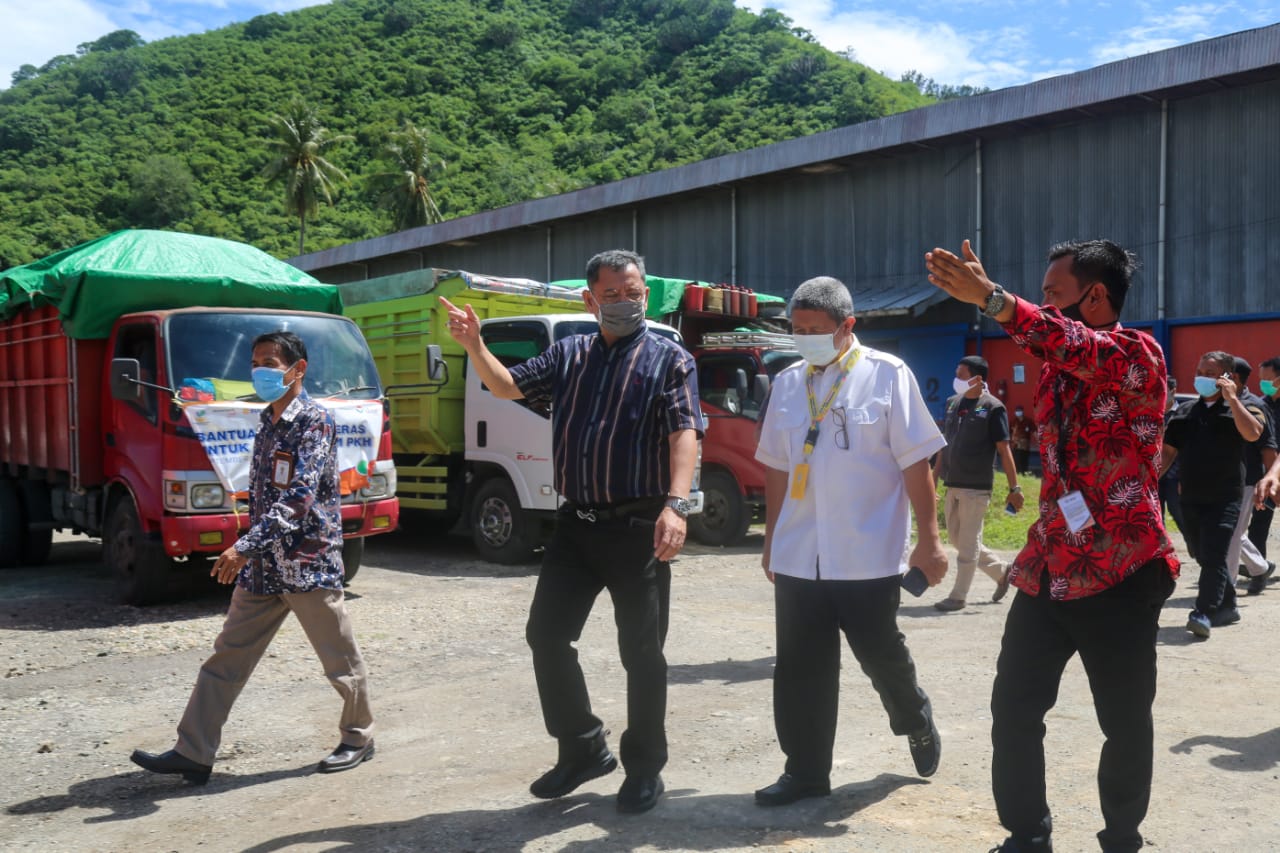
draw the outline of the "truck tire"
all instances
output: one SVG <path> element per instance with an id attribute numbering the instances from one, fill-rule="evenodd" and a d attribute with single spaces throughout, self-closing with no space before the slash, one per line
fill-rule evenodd
<path id="1" fill-rule="evenodd" d="M 19 492 L 23 503 L 24 519 L 28 526 L 24 533 L 22 544 L 22 564 L 29 566 L 40 566 L 46 562 L 52 545 L 53 534 L 49 487 L 45 483 L 27 480 L 19 483 Z M 29 525 L 40 523 L 42 527 L 34 528 Z"/>
<path id="2" fill-rule="evenodd" d="M 482 559 L 500 564 L 511 565 L 529 562 L 535 550 L 538 525 L 534 524 L 520 507 L 513 487 L 503 476 L 496 476 L 482 482 L 472 502 L 470 525 L 474 544 Z"/>
<path id="3" fill-rule="evenodd" d="M 699 543 L 712 546 L 727 546 L 739 544 L 745 537 L 751 520 L 751 513 L 733 477 L 724 471 L 713 471 L 704 474 L 701 485 L 704 501 L 702 512 L 689 518 L 689 534 Z"/>
<path id="4" fill-rule="evenodd" d="M 342 551 L 342 558 L 345 572 L 343 582 L 344 587 L 350 585 L 360 568 L 365 550 L 365 537 L 344 539 Z"/>
<path id="5" fill-rule="evenodd" d="M 142 529 L 132 499 L 126 495 L 118 500 L 110 510 L 103 534 L 104 558 L 115 578 L 117 595 L 122 603 L 143 606 L 163 601 L 172 594 L 172 563 L 159 543 L 149 539 Z"/>
<path id="6" fill-rule="evenodd" d="M 16 482 L 8 477 L 0 477 L 0 569 L 16 567 L 22 563 L 23 544 L 25 528 Z"/>

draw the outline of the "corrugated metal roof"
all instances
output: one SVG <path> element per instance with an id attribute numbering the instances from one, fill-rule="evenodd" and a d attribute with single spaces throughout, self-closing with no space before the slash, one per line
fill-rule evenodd
<path id="1" fill-rule="evenodd" d="M 1059 122 L 1075 113 L 1090 115 L 1122 109 L 1136 99 L 1146 101 L 1191 94 L 1218 87 L 1280 77 L 1280 23 L 1107 64 L 1091 69 L 969 98 L 959 99 L 851 126 L 555 196 L 540 199 L 292 258 L 290 262 L 305 270 L 331 267 L 503 231 L 544 225 L 549 222 L 798 169 L 905 147 L 927 146 L 958 137 L 994 134 L 1011 125 L 1024 127 Z"/>
<path id="2" fill-rule="evenodd" d="M 907 286 L 867 290 L 855 289 L 853 294 L 854 314 L 858 317 L 887 317 L 891 316 L 908 317 L 918 316 L 931 305 L 944 301 L 948 298 L 947 293 L 925 281 L 921 283 Z"/>

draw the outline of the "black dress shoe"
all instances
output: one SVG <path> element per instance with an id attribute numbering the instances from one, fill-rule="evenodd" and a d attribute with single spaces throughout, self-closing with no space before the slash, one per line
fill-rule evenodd
<path id="1" fill-rule="evenodd" d="M 609 774 L 618 767 L 618 761 L 608 748 L 603 732 L 587 739 L 569 738 L 560 741 L 559 758 L 555 766 L 532 783 L 529 791 L 537 798 L 552 799 L 567 795 L 585 782 Z"/>
<path id="2" fill-rule="evenodd" d="M 372 758 L 375 752 L 374 743 L 371 739 L 365 746 L 356 746 L 340 743 L 330 755 L 321 760 L 317 768 L 319 773 L 332 773 L 350 769 Z"/>
<path id="3" fill-rule="evenodd" d="M 805 798 L 827 796 L 831 793 L 829 781 L 814 781 L 808 782 L 800 780 L 788 773 L 784 773 L 775 783 L 755 792 L 755 801 L 760 806 L 775 806 L 786 805 Z"/>
<path id="4" fill-rule="evenodd" d="M 627 776 L 617 795 L 617 811 L 625 813 L 643 813 L 653 808 L 666 788 L 660 775 L 649 776 Z"/>
<path id="5" fill-rule="evenodd" d="M 202 786 L 208 782 L 213 767 L 198 763 L 172 750 L 159 754 L 154 754 L 139 750 L 134 750 L 130 757 L 132 762 L 150 772 L 161 774 L 181 774 L 186 781 Z"/>

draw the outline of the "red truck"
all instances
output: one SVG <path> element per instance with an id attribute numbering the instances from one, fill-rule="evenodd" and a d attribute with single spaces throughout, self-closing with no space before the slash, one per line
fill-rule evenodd
<path id="1" fill-rule="evenodd" d="M 686 300 L 678 310 L 664 315 L 661 319 L 679 329 L 697 364 L 700 401 L 708 425 L 702 445 L 701 489 L 704 497 L 703 512 L 689 518 L 690 535 L 705 545 L 733 545 L 739 543 L 764 506 L 764 467 L 754 459 L 762 406 L 775 375 L 800 358 L 789 335 L 763 329 L 786 327 L 780 313 L 785 304 L 778 299 L 754 316 L 690 309 Z"/>
<path id="2" fill-rule="evenodd" d="M 207 561 L 189 559 L 223 551 L 249 525 L 246 502 L 223 487 L 180 398 L 193 387 L 216 389 L 208 399 L 231 399 L 248 388 L 252 339 L 261 333 L 286 328 L 303 337 L 310 354 L 305 386 L 312 397 L 374 401 L 385 401 L 369 349 L 354 322 L 342 317 L 336 290 L 246 245 L 190 235 L 135 231 L 114 234 L 32 264 L 0 273 L 0 567 L 43 564 L 55 529 L 100 536 L 123 602 L 143 605 L 171 597 L 193 570 L 207 574 Z M 344 559 L 349 580 L 358 569 L 366 536 L 395 529 L 399 512 L 385 414 L 373 474 L 343 499 Z"/>

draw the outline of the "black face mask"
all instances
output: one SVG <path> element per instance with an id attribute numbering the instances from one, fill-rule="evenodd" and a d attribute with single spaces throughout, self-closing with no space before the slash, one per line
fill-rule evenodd
<path id="1" fill-rule="evenodd" d="M 1067 318 L 1078 322 L 1085 323 L 1085 321 L 1080 306 L 1088 297 L 1088 292 L 1082 298 L 1075 303 L 1066 307 L 1060 309 L 1060 313 Z"/>
<path id="2" fill-rule="evenodd" d="M 1104 324 L 1101 326 L 1094 326 L 1088 323 L 1084 318 L 1080 306 L 1083 302 L 1089 298 L 1089 292 L 1087 291 L 1076 303 L 1060 309 L 1060 313 L 1067 318 L 1081 323 L 1092 329 L 1103 328 L 1108 328 L 1113 324 Z"/>

